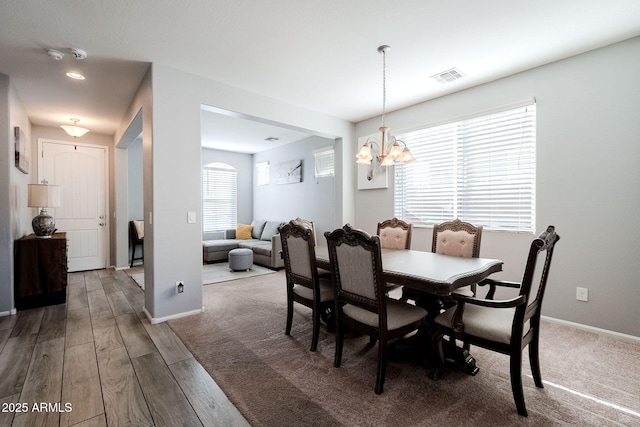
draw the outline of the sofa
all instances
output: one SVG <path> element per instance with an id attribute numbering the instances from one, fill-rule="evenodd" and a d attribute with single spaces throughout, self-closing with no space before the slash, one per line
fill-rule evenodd
<path id="1" fill-rule="evenodd" d="M 236 233 L 237 229 L 230 229 L 220 232 L 204 233 L 203 238 L 203 261 L 206 263 L 227 260 L 230 251 L 237 248 L 247 248 L 253 250 L 253 262 L 273 269 L 284 268 L 284 261 L 281 257 L 281 242 L 278 227 L 284 223 L 277 221 L 254 221 L 250 224 L 251 228 L 250 238 L 244 239 L 237 238 Z"/>

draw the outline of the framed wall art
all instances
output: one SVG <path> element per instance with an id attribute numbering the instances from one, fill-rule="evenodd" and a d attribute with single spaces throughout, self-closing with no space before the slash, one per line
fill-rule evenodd
<path id="1" fill-rule="evenodd" d="M 277 184 L 283 184 L 298 183 L 302 181 L 302 159 L 284 162 L 278 164 L 276 173 L 277 178 L 276 179 Z"/>
<path id="2" fill-rule="evenodd" d="M 15 149 L 15 167 L 25 174 L 29 174 L 29 165 L 28 146 L 28 142 L 24 133 L 18 126 L 14 127 Z"/>

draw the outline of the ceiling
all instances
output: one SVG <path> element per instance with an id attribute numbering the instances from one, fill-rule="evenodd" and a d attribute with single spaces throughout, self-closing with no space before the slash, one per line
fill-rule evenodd
<path id="1" fill-rule="evenodd" d="M 408 106 L 640 35 L 640 2 L 636 0 L 536 0 L 463 0 L 456 2 L 405 0 L 393 2 L 386 0 L 272 0 L 265 2 L 242 0 L 112 0 L 107 2 L 2 0 L 0 7 L 0 73 L 9 75 L 33 125 L 56 127 L 74 117 L 93 132 L 113 135 L 150 63 L 157 63 L 224 83 L 308 109 L 353 122 L 379 115 L 382 108 L 382 57 L 375 49 L 384 43 L 393 47 L 387 55 L 387 111 Z M 276 123 L 250 122 L 241 118 L 203 111 L 203 142 L 219 148 L 234 135 L 232 145 L 250 153 L 272 147 L 263 139 L 275 135 L 282 142 L 305 135 L 291 129 L 281 129 Z M 466 76 L 450 84 L 439 84 L 429 77 L 455 67 Z M 45 48 L 55 48 L 66 55 L 59 62 L 46 55 Z M 86 81 L 73 81 L 63 74 L 72 70 L 84 73 Z M 89 53 L 85 60 L 74 59 L 69 48 L 79 48 Z"/>

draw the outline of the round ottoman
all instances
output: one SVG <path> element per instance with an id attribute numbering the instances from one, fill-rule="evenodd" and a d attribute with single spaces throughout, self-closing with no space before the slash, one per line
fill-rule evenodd
<path id="1" fill-rule="evenodd" d="M 251 249 L 243 248 L 238 248 L 230 251 L 228 257 L 229 264 L 229 268 L 231 271 L 248 270 L 252 268 L 253 264 L 253 252 Z"/>

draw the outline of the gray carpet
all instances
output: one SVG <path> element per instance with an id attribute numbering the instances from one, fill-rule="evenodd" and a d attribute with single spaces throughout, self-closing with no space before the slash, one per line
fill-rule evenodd
<path id="1" fill-rule="evenodd" d="M 523 360 L 524 391 L 529 417 L 525 418 L 517 414 L 510 387 L 508 357 L 475 347 L 471 351 L 480 366 L 479 374 L 473 377 L 449 368 L 437 383 L 428 378 L 429 369 L 416 362 L 390 362 L 387 369 L 384 394 L 374 395 L 377 348 L 368 346 L 368 337 L 346 337 L 342 368 L 333 368 L 334 336 L 322 329 L 317 353 L 310 353 L 311 331 L 310 310 L 296 304 L 291 337 L 285 335 L 286 296 L 283 272 L 204 288 L 204 313 L 167 322 L 253 426 L 399 426 L 570 425 L 640 425 L 640 371 L 637 367 L 640 345 L 544 321 L 541 342 L 541 366 L 545 389 L 536 388 L 531 377 L 527 355 Z"/>
<path id="2" fill-rule="evenodd" d="M 277 271 L 254 264 L 251 269 L 244 271 L 229 271 L 228 262 L 217 262 L 219 263 L 203 264 L 202 284 L 206 285 L 235 280 L 262 275 L 275 273 Z M 124 271 L 144 290 L 144 266 L 137 266 Z"/>

